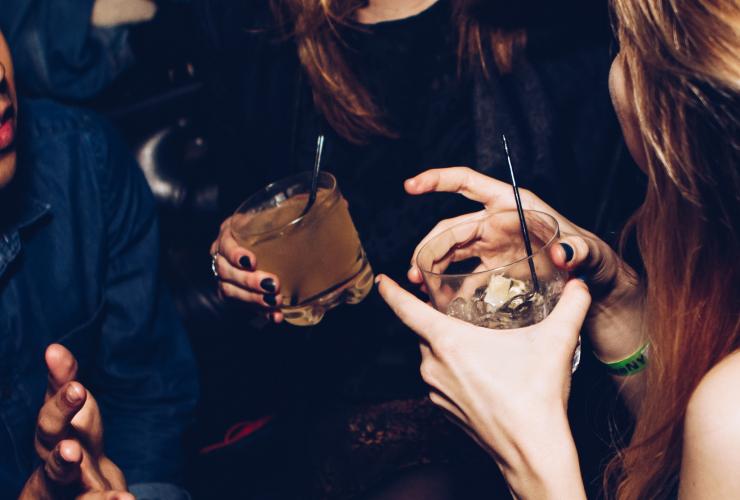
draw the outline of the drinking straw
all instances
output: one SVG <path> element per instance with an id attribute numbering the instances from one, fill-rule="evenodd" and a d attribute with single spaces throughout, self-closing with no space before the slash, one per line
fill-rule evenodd
<path id="1" fill-rule="evenodd" d="M 504 147 L 506 154 L 514 193 L 520 225 L 522 235 L 524 240 L 525 248 L 528 258 L 528 262 L 535 292 L 541 292 L 532 257 L 532 250 L 527 226 L 521 201 L 518 185 L 516 181 L 512 162 L 510 154 L 507 140 L 505 135 L 502 135 Z"/>
<path id="2" fill-rule="evenodd" d="M 316 199 L 318 187 L 318 182 L 324 143 L 324 135 L 322 134 L 318 136 L 316 150 L 315 160 L 312 178 L 311 188 L 308 202 L 301 215 L 302 216 L 306 215 L 310 210 Z"/>

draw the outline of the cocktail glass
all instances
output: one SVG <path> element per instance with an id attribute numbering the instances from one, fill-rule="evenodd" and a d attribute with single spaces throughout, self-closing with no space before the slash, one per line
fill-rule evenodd
<path id="1" fill-rule="evenodd" d="M 275 274 L 279 277 L 283 302 L 280 306 L 286 321 L 301 327 L 319 323 L 327 311 L 343 303 L 357 304 L 367 296 L 373 285 L 373 273 L 348 210 L 348 204 L 341 194 L 335 177 L 326 171 L 319 174 L 317 199 L 307 214 L 303 214 L 311 188 L 311 172 L 306 172 L 272 183 L 250 197 L 238 208 L 232 219 L 232 233 L 239 244 L 256 254 L 258 269 Z"/>
<path id="2" fill-rule="evenodd" d="M 421 270 L 432 305 L 438 310 L 448 315 L 475 325 L 492 329 L 512 329 L 526 327 L 542 321 L 552 310 L 558 301 L 568 277 L 566 272 L 556 267 L 550 258 L 550 248 L 559 240 L 559 225 L 551 215 L 526 209 L 524 213 L 532 248 L 532 256 L 527 256 L 517 210 L 497 212 L 485 212 L 474 216 L 447 229 L 427 242 L 418 253 L 417 266 Z M 573 371 L 580 363 L 580 342 L 573 361 Z M 532 264 L 536 279 L 532 277 Z"/>

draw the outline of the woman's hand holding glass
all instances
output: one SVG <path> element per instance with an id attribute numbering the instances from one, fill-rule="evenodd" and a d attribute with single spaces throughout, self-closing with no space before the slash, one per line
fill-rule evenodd
<path id="1" fill-rule="evenodd" d="M 265 316 L 276 323 L 280 323 L 284 318 L 279 306 L 282 302 L 279 279 L 276 275 L 258 270 L 259 263 L 254 253 L 240 246 L 233 236 L 231 226 L 231 216 L 222 223 L 219 236 L 211 245 L 210 252 L 213 258 L 214 271 L 219 281 L 219 290 L 223 296 L 242 301 L 254 305 L 262 311 Z"/>
<path id="2" fill-rule="evenodd" d="M 577 226 L 561 215 L 530 191 L 521 188 L 520 193 L 524 209 L 537 210 L 551 215 L 557 220 L 561 230 L 561 245 L 552 246 L 551 257 L 555 265 L 581 278 L 588 283 L 594 302 L 588 318 L 588 329 L 593 346 L 600 359 L 610 361 L 622 359 L 636 350 L 642 341 L 640 330 L 642 315 L 642 303 L 643 291 L 638 282 L 634 271 L 604 242 L 592 233 Z M 434 192 L 447 192 L 461 194 L 467 198 L 482 203 L 487 211 L 511 210 L 516 208 L 511 185 L 494 179 L 466 167 L 454 167 L 428 170 L 405 182 L 406 191 L 413 196 Z M 417 256 L 422 247 L 432 238 L 448 228 L 476 214 L 467 214 L 440 222 L 419 244 L 414 252 L 408 278 L 413 283 L 423 286 L 422 274 L 417 265 Z"/>
<path id="3" fill-rule="evenodd" d="M 567 403 L 570 385 L 571 362 L 582 324 L 589 308 L 590 298 L 586 285 L 581 280 L 571 280 L 565 287 L 559 303 L 548 317 L 540 323 L 522 329 L 494 331 L 464 322 L 442 314 L 400 287 L 388 277 L 380 276 L 377 281 L 380 294 L 404 323 L 419 335 L 422 357 L 421 374 L 430 389 L 430 399 L 444 409 L 496 460 L 517 497 L 536 498 L 585 498 L 576 453 L 567 418 Z"/>

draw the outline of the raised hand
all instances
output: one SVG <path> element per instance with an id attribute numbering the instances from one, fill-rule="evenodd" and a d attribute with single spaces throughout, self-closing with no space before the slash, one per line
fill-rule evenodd
<path id="1" fill-rule="evenodd" d="M 67 498 L 77 496 L 90 495 L 83 498 L 133 498 L 123 492 L 127 489 L 125 479 L 119 468 L 104 455 L 102 418 L 95 398 L 75 379 L 77 375 L 77 363 L 73 355 L 61 345 L 53 344 L 47 348 L 45 357 L 49 372 L 49 377 L 44 404 L 39 412 L 35 436 L 35 446 L 37 453 L 44 463 L 28 480 L 20 498 Z"/>
<path id="2" fill-rule="evenodd" d="M 280 289 L 280 281 L 276 275 L 257 270 L 258 262 L 254 253 L 240 246 L 234 238 L 231 230 L 232 216 L 222 223 L 219 236 L 211 245 L 210 252 L 214 259 L 214 267 L 219 279 L 219 289 L 224 296 L 255 305 L 271 320 L 279 324 L 283 319 L 283 315 L 279 308 L 283 298 L 279 295 Z"/>

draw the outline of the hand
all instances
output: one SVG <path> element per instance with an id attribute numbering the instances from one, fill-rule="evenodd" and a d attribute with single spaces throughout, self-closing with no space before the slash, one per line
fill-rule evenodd
<path id="1" fill-rule="evenodd" d="M 257 259 L 253 252 L 241 247 L 233 237 L 231 227 L 233 216 L 222 222 L 219 237 L 212 244 L 210 249 L 211 255 L 215 256 L 215 265 L 219 280 L 219 289 L 224 296 L 253 304 L 262 310 L 265 316 L 276 323 L 280 323 L 283 319 L 283 315 L 279 308 L 283 297 L 279 295 L 280 289 L 280 281 L 276 275 L 269 273 L 257 271 Z"/>
<path id="2" fill-rule="evenodd" d="M 635 273 L 608 245 L 593 234 L 572 223 L 527 189 L 520 189 L 523 208 L 548 213 L 557 220 L 561 231 L 561 244 L 551 247 L 551 257 L 555 265 L 585 280 L 594 299 L 588 322 L 590 336 L 595 349 L 602 359 L 621 359 L 635 350 L 642 339 L 624 338 L 639 335 L 639 326 L 641 321 L 643 291 L 639 284 Z M 406 181 L 405 188 L 409 194 L 416 195 L 432 192 L 449 192 L 461 194 L 467 198 L 482 203 L 487 211 L 511 210 L 516 208 L 511 185 L 494 179 L 466 167 L 454 167 L 443 169 L 431 169 Z M 417 254 L 427 241 L 453 225 L 477 214 L 469 214 L 440 222 L 419 244 L 414 252 L 408 278 L 412 283 L 423 285 L 423 279 L 416 263 Z M 615 333 L 615 329 L 624 329 L 629 331 Z"/>
<path id="3" fill-rule="evenodd" d="M 559 303 L 550 315 L 541 323 L 523 329 L 495 331 L 475 326 L 447 316 L 426 305 L 384 275 L 377 279 L 380 294 L 402 321 L 420 336 L 422 358 L 421 375 L 430 388 L 430 399 L 445 410 L 494 457 L 517 496 L 572 498 L 582 495 L 577 456 L 567 420 L 567 404 L 571 375 L 571 363 L 580 330 L 590 304 L 590 296 L 586 286 L 581 280 L 572 280 L 566 285 Z"/>
<path id="4" fill-rule="evenodd" d="M 45 466 L 36 471 L 26 484 L 26 488 L 37 489 L 41 486 L 53 489 L 64 485 L 76 494 L 114 491 L 126 491 L 126 480 L 118 467 L 104 455 L 102 418 L 95 398 L 75 379 L 77 375 L 77 363 L 73 355 L 60 344 L 52 344 L 47 349 L 45 357 L 49 373 L 45 402 L 39 413 L 35 438 L 35 448 Z"/>
<path id="5" fill-rule="evenodd" d="M 26 483 L 20 495 L 18 500 L 51 500 L 73 498 L 77 500 L 135 500 L 134 496 L 123 490 L 119 491 L 111 490 L 102 491 L 84 490 L 80 493 L 79 483 L 83 475 L 82 471 L 83 449 L 79 442 L 75 440 L 63 440 L 58 443 L 49 455 L 44 465 L 37 468 Z"/>
<path id="6" fill-rule="evenodd" d="M 144 22 L 149 21 L 153 18 L 157 11 L 157 4 L 152 0 L 95 0 L 91 17 L 92 25 L 100 27 L 107 27 Z"/>

